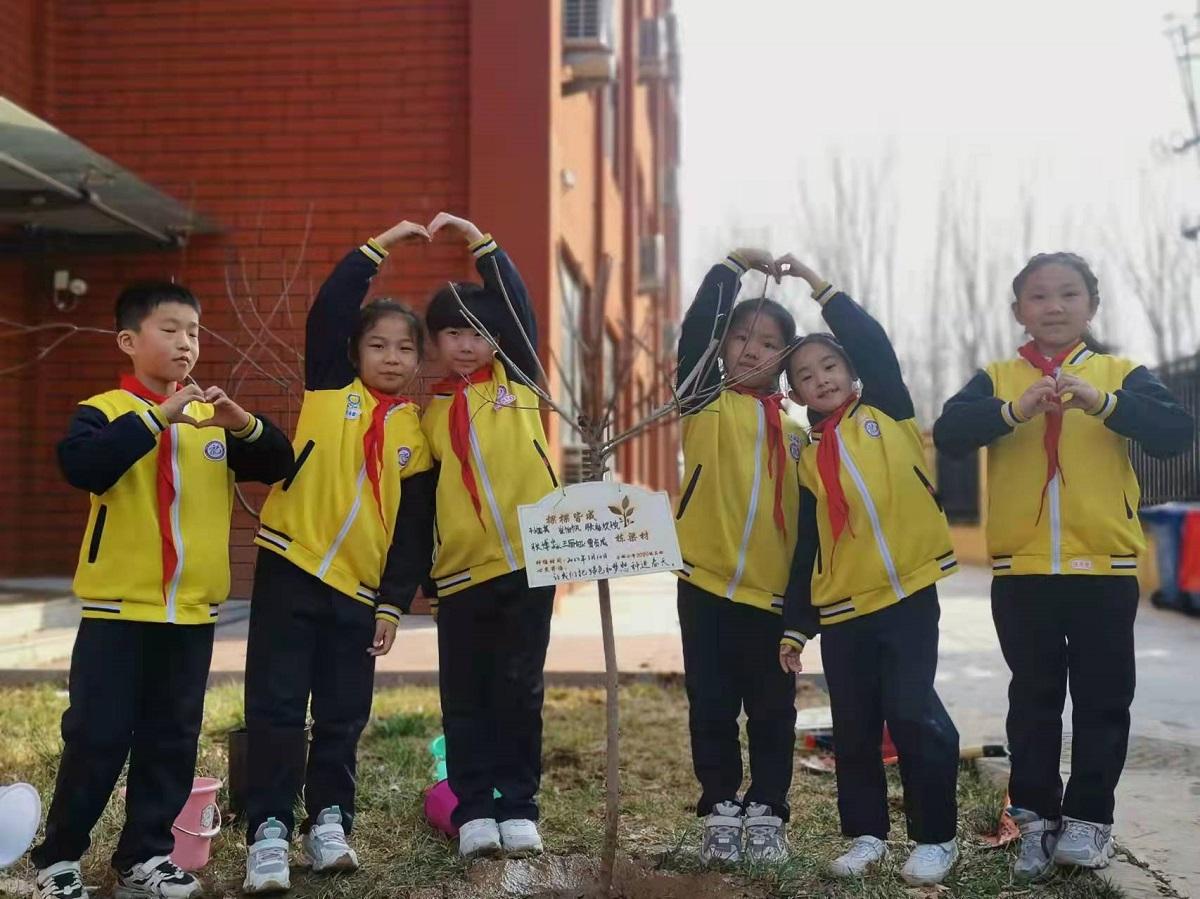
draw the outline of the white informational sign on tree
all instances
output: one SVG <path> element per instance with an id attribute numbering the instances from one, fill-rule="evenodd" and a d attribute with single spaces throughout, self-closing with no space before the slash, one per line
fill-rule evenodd
<path id="1" fill-rule="evenodd" d="M 584 482 L 553 491 L 537 503 L 518 507 L 529 586 L 535 587 L 567 582 L 631 576 L 661 571 L 673 571 L 683 567 L 668 494 L 616 482 Z"/>

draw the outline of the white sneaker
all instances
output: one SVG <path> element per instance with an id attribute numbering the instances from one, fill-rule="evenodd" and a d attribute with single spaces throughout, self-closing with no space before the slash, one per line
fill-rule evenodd
<path id="1" fill-rule="evenodd" d="M 1054 853 L 1061 833 L 1062 825 L 1059 819 L 1050 820 L 1041 817 L 1031 810 L 1011 808 L 1009 814 L 1021 833 L 1018 854 L 1012 868 L 1014 881 L 1028 883 L 1035 882 L 1046 878 L 1054 871 Z"/>
<path id="2" fill-rule="evenodd" d="M 248 848 L 247 870 L 242 889 L 245 894 L 256 894 L 285 892 L 290 889 L 289 842 L 285 839 L 286 829 L 276 818 L 269 818 L 256 830 L 255 841 Z"/>
<path id="3" fill-rule="evenodd" d="M 536 822 L 526 819 L 514 819 L 500 822 L 498 828 L 504 852 L 510 858 L 521 858 L 541 854 L 544 850 L 543 842 Z"/>
<path id="4" fill-rule="evenodd" d="M 82 881 L 80 861 L 64 861 L 39 870 L 36 876 L 36 899 L 89 899 L 89 895 Z"/>
<path id="5" fill-rule="evenodd" d="M 941 844 L 918 844 L 913 850 L 901 871 L 901 878 L 910 885 L 925 886 L 940 884 L 948 876 L 959 855 L 956 839 Z"/>
<path id="6" fill-rule="evenodd" d="M 1064 816 L 1062 832 L 1053 853 L 1053 861 L 1059 865 L 1095 869 L 1106 868 L 1115 853 L 1111 825 L 1103 825 Z"/>
<path id="7" fill-rule="evenodd" d="M 841 878 L 863 877 L 870 869 L 888 856 L 888 848 L 884 841 L 868 834 L 854 839 L 848 851 L 830 863 L 829 870 L 833 876 Z"/>
<path id="8" fill-rule="evenodd" d="M 359 865 L 356 853 L 348 844 L 342 822 L 342 815 L 339 806 L 332 806 L 321 811 L 313 825 L 301 840 L 304 864 L 311 866 L 313 872 L 340 871 L 356 871 Z"/>
<path id="9" fill-rule="evenodd" d="M 117 887 L 114 892 L 115 899 L 189 899 L 202 893 L 202 885 L 191 873 L 183 871 L 167 856 L 158 856 L 135 865 L 127 871 L 118 873 Z"/>
<path id="10" fill-rule="evenodd" d="M 701 861 L 705 864 L 732 864 L 741 861 L 744 817 L 742 808 L 735 802 L 728 801 L 715 804 L 712 812 L 704 820 L 704 827 L 700 855 Z"/>
<path id="11" fill-rule="evenodd" d="M 469 860 L 481 857 L 494 857 L 502 852 L 501 832 L 494 818 L 483 818 L 466 821 L 459 829 L 459 854 L 462 859 Z"/>
<path id="12" fill-rule="evenodd" d="M 748 862 L 775 864 L 786 860 L 789 854 L 784 823 L 780 817 L 773 815 L 771 807 L 760 803 L 751 803 L 746 809 L 743 827 L 745 832 L 745 857 Z"/>

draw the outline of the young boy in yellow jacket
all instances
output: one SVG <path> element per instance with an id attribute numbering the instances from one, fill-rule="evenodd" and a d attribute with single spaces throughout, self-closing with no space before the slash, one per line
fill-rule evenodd
<path id="1" fill-rule="evenodd" d="M 682 638 L 693 764 L 701 789 L 696 813 L 705 818 L 700 858 L 707 863 L 780 862 L 788 855 L 785 828 L 790 812 L 787 796 L 792 777 L 795 715 L 795 677 L 775 666 L 774 657 L 782 633 L 781 612 L 796 535 L 794 526 L 799 496 L 798 463 L 805 440 L 802 428 L 781 410 L 780 375 L 796 331 L 793 317 L 783 306 L 766 298 L 735 302 L 741 276 L 751 267 L 775 275 L 773 259 L 764 250 L 738 249 L 709 271 L 684 319 L 679 342 L 678 392 L 683 408 L 684 485 L 675 516 L 684 567 L 678 574 L 678 611 Z M 738 717 L 746 709 L 751 782 L 741 797 L 743 774 Z"/>
<path id="2" fill-rule="evenodd" d="M 426 310 L 426 323 L 448 377 L 436 386 L 422 421 L 437 469 L 434 580 L 436 586 L 440 689 L 449 784 L 458 801 L 451 820 L 459 829 L 459 852 L 464 859 L 503 852 L 515 857 L 542 851 L 536 796 L 540 784 L 544 661 L 549 639 L 554 588 L 528 586 L 516 507 L 536 502 L 559 485 L 548 458 L 537 394 L 527 385 L 538 382 L 536 322 L 526 288 L 513 262 L 492 238 L 464 219 L 441 212 L 430 225 L 431 236 L 446 228 L 466 239 L 484 283 L 458 282 L 437 292 Z M 499 355 L 477 328 L 481 327 L 497 342 Z"/>
<path id="3" fill-rule="evenodd" d="M 938 450 L 955 456 L 987 445 L 988 477 L 987 539 L 993 567 L 992 610 L 1000 645 L 1012 674 L 1007 725 L 1012 764 L 1009 793 L 1022 838 L 1014 869 L 1015 879 L 1034 882 L 1051 874 L 1056 866 L 1105 868 L 1114 852 L 1112 833 L 1115 793 L 1125 759 L 1135 681 L 1134 624 L 1139 596 L 1136 565 L 1145 545 L 1137 511 L 1141 492 L 1128 455 L 1131 441 L 1155 458 L 1170 458 L 1195 445 L 1195 421 L 1146 367 L 1094 348 L 1087 329 L 1100 301 L 1098 280 L 1084 259 L 1068 252 L 1034 256 L 1013 280 L 1013 314 L 1031 337 L 1014 358 L 992 362 L 947 402 L 933 432 Z M 1062 717 L 1068 681 L 1074 706 L 1071 773 L 1064 795 L 1060 772 Z"/>
<path id="4" fill-rule="evenodd" d="M 839 810 L 843 834 L 854 842 L 830 867 L 836 877 L 858 877 L 885 857 L 889 822 L 886 785 L 880 747 L 884 721 L 898 750 L 909 838 L 918 843 L 901 870 L 904 879 L 915 886 L 941 883 L 956 861 L 958 734 L 935 690 L 939 610 L 936 582 L 955 570 L 956 563 L 942 506 L 927 476 L 921 434 L 896 355 L 885 332 L 867 312 L 791 255 L 777 261 L 790 275 L 806 279 L 834 335 L 815 334 L 803 339 L 787 364 L 794 398 L 808 407 L 814 443 L 803 452 L 798 544 L 784 612 L 786 632 L 778 654 L 784 670 L 799 670 L 803 644 L 821 628 L 822 660 L 832 707 Z"/>
<path id="5" fill-rule="evenodd" d="M 37 895 L 43 899 L 86 899 L 79 863 L 128 756 L 126 822 L 111 863 L 117 872 L 116 897 L 183 899 L 199 894 L 200 882 L 168 859 L 174 847 L 173 823 L 191 791 L 216 619 L 231 586 L 228 551 L 234 480 L 271 483 L 285 477 L 293 461 L 287 438 L 263 417 L 248 414 L 219 388 L 183 384 L 199 357 L 199 303 L 189 289 L 174 283 L 150 282 L 128 286 L 116 303 L 117 344 L 134 367 L 117 388 L 82 401 L 57 452 L 67 482 L 90 493 L 90 512 L 73 585 L 84 606 L 70 668 L 70 703 L 62 722 L 64 749 L 42 843 L 30 855 L 37 868 Z"/>

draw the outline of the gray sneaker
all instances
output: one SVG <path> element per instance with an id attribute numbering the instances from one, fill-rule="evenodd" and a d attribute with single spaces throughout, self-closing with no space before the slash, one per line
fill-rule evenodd
<path id="1" fill-rule="evenodd" d="M 1045 879 L 1053 873 L 1055 851 L 1062 829 L 1061 819 L 1044 819 L 1032 811 L 1018 808 L 1010 808 L 1008 813 L 1020 831 L 1018 854 L 1012 869 L 1014 880 L 1028 883 Z"/>
<path id="2" fill-rule="evenodd" d="M 1058 865 L 1095 869 L 1106 868 L 1115 852 L 1111 825 L 1103 825 L 1064 816 L 1062 832 L 1053 853 L 1053 861 Z"/>
<path id="3" fill-rule="evenodd" d="M 743 826 L 745 833 L 745 859 L 752 863 L 778 863 L 787 859 L 789 854 L 784 823 L 781 818 L 772 814 L 772 809 L 765 804 L 751 803 L 747 808 Z"/>
<path id="4" fill-rule="evenodd" d="M 268 818 L 256 831 L 255 840 L 248 848 L 247 868 L 242 890 L 247 894 L 281 893 L 290 890 L 289 846 L 284 825 L 275 818 Z"/>
<path id="5" fill-rule="evenodd" d="M 901 877 L 906 883 L 916 886 L 929 886 L 940 884 L 949 874 L 960 854 L 955 839 L 944 843 L 934 844 L 917 844 L 901 870 Z"/>
<path id="6" fill-rule="evenodd" d="M 354 871 L 359 867 L 356 853 L 348 844 L 343 825 L 343 818 L 339 806 L 333 806 L 322 810 L 309 830 L 301 839 L 302 859 L 314 872 L 337 871 Z"/>
<path id="7" fill-rule="evenodd" d="M 704 820 L 704 829 L 700 857 L 705 864 L 731 864 L 740 861 L 742 856 L 743 816 L 741 807 L 735 802 L 723 802 L 715 805 L 712 812 Z"/>
<path id="8" fill-rule="evenodd" d="M 831 862 L 828 869 L 832 876 L 845 879 L 863 877 L 872 868 L 884 860 L 888 855 L 888 849 L 885 842 L 874 836 L 865 835 L 856 837 L 846 852 Z"/>

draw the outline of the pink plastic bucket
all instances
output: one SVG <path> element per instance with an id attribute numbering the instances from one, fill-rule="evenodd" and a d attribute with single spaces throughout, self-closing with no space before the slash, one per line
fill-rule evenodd
<path id="1" fill-rule="evenodd" d="M 189 871 L 199 871 L 209 862 L 212 840 L 221 830 L 221 818 L 216 795 L 223 783 L 217 778 L 197 777 L 194 781 L 191 795 L 172 827 L 175 838 L 175 848 L 170 857 L 180 868 Z"/>
<path id="2" fill-rule="evenodd" d="M 223 784 L 219 779 L 204 777 L 195 777 L 189 798 L 172 826 L 176 846 L 170 857 L 179 867 L 189 871 L 197 871 L 203 868 L 210 859 L 211 841 L 220 831 L 222 822 L 217 800 L 217 793 Z M 126 788 L 122 787 L 119 794 L 124 798 L 126 794 Z"/>
<path id="3" fill-rule="evenodd" d="M 457 805 L 457 798 L 451 790 L 447 780 L 442 780 L 427 788 L 424 795 L 424 813 L 429 823 L 436 829 L 450 837 L 456 837 L 459 829 L 451 823 L 451 814 Z"/>

